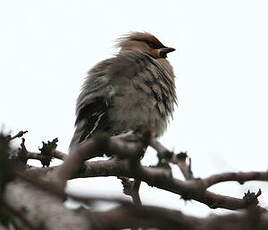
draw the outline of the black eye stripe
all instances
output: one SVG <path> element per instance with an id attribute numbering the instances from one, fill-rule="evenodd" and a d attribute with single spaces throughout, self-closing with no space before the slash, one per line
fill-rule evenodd
<path id="1" fill-rule="evenodd" d="M 151 41 L 145 40 L 144 42 L 148 44 L 149 46 L 150 47 L 154 49 L 162 48 L 160 46 Z"/>
<path id="2" fill-rule="evenodd" d="M 145 42 L 150 48 L 157 49 L 164 48 L 165 46 L 158 44 L 157 44 L 154 42 L 150 40 L 142 39 L 135 39 L 133 40 Z"/>

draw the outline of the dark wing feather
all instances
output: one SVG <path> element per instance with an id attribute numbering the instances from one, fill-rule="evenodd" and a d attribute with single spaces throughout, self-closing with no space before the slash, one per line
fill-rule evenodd
<path id="1" fill-rule="evenodd" d="M 105 97 L 97 97 L 99 98 L 95 98 L 95 101 L 91 103 L 84 106 L 80 111 L 78 116 L 76 120 L 76 124 L 77 124 L 83 120 L 84 120 L 84 126 L 83 130 L 79 139 L 79 143 L 86 139 L 90 137 L 97 131 L 104 131 L 108 129 L 108 123 L 107 110 L 109 105 L 107 102 Z"/>
<path id="2" fill-rule="evenodd" d="M 80 94 L 77 100 L 76 111 L 77 118 L 75 122 L 76 128 L 72 139 L 70 145 L 70 147 L 79 143 L 90 137 L 99 130 L 105 132 L 108 128 L 108 124 L 109 126 L 107 111 L 110 105 L 110 101 L 112 94 L 112 88 L 109 82 L 109 76 L 107 76 L 107 70 L 112 62 L 112 59 L 108 59 L 98 64 L 91 70 L 89 72 Z"/>

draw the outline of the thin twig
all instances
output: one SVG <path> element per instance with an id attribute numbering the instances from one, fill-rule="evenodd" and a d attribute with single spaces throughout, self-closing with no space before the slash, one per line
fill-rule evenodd
<path id="1" fill-rule="evenodd" d="M 29 152 L 28 150 L 27 155 L 27 159 L 33 159 L 42 161 L 41 160 L 46 156 L 41 155 L 40 153 L 34 152 Z M 52 152 L 53 157 L 60 160 L 64 161 L 67 157 L 68 155 L 60 151 L 56 150 Z"/>
<path id="2" fill-rule="evenodd" d="M 131 195 L 132 193 L 132 198 L 135 205 L 141 206 L 142 204 L 139 193 L 139 189 L 141 184 L 141 180 L 137 179 L 135 179 L 133 185 L 133 189 Z"/>
<path id="3" fill-rule="evenodd" d="M 22 136 L 28 132 L 27 130 L 25 131 L 19 131 L 16 135 L 12 136 L 9 135 L 8 138 L 9 141 L 14 140 L 14 139 L 22 137 Z"/>
<path id="4" fill-rule="evenodd" d="M 172 163 L 178 166 L 182 173 L 185 179 L 188 180 L 193 179 L 193 173 L 191 167 L 191 157 L 190 159 L 186 153 L 184 153 L 174 154 L 173 152 L 169 150 L 164 146 L 155 138 L 151 138 L 149 144 L 149 145 L 157 151 L 158 155 L 166 158 L 168 162 Z"/>
<path id="5" fill-rule="evenodd" d="M 206 188 L 208 188 L 211 186 L 222 182 L 233 181 L 237 182 L 241 184 L 245 183 L 247 181 L 253 181 L 251 180 L 260 181 L 268 181 L 268 172 L 266 171 L 260 172 L 262 171 L 253 171 L 251 172 L 233 172 L 216 174 L 203 179 L 202 180 L 203 183 Z"/>

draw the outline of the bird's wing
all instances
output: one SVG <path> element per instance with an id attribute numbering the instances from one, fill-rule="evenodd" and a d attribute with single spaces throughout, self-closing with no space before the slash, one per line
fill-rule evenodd
<path id="1" fill-rule="evenodd" d="M 77 100 L 76 111 L 76 119 L 75 123 L 76 127 L 70 146 L 70 147 L 81 142 L 90 137 L 97 131 L 103 131 L 107 130 L 109 123 L 107 120 L 107 110 L 110 104 L 110 100 L 112 95 L 113 90 L 107 76 L 107 69 L 111 63 L 110 58 L 98 64 L 91 70 L 89 72 L 80 94 Z"/>

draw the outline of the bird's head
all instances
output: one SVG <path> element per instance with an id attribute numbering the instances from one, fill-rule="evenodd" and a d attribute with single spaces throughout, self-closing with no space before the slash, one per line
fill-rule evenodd
<path id="1" fill-rule="evenodd" d="M 167 47 L 162 44 L 156 37 L 149 33 L 145 32 L 133 32 L 126 35 L 125 35 L 118 40 L 117 47 L 121 48 L 121 51 L 126 50 L 135 50 L 146 53 L 147 54 L 154 58 L 158 59 L 159 58 L 167 58 L 167 53 L 175 51 L 175 49 L 173 48 Z"/>

